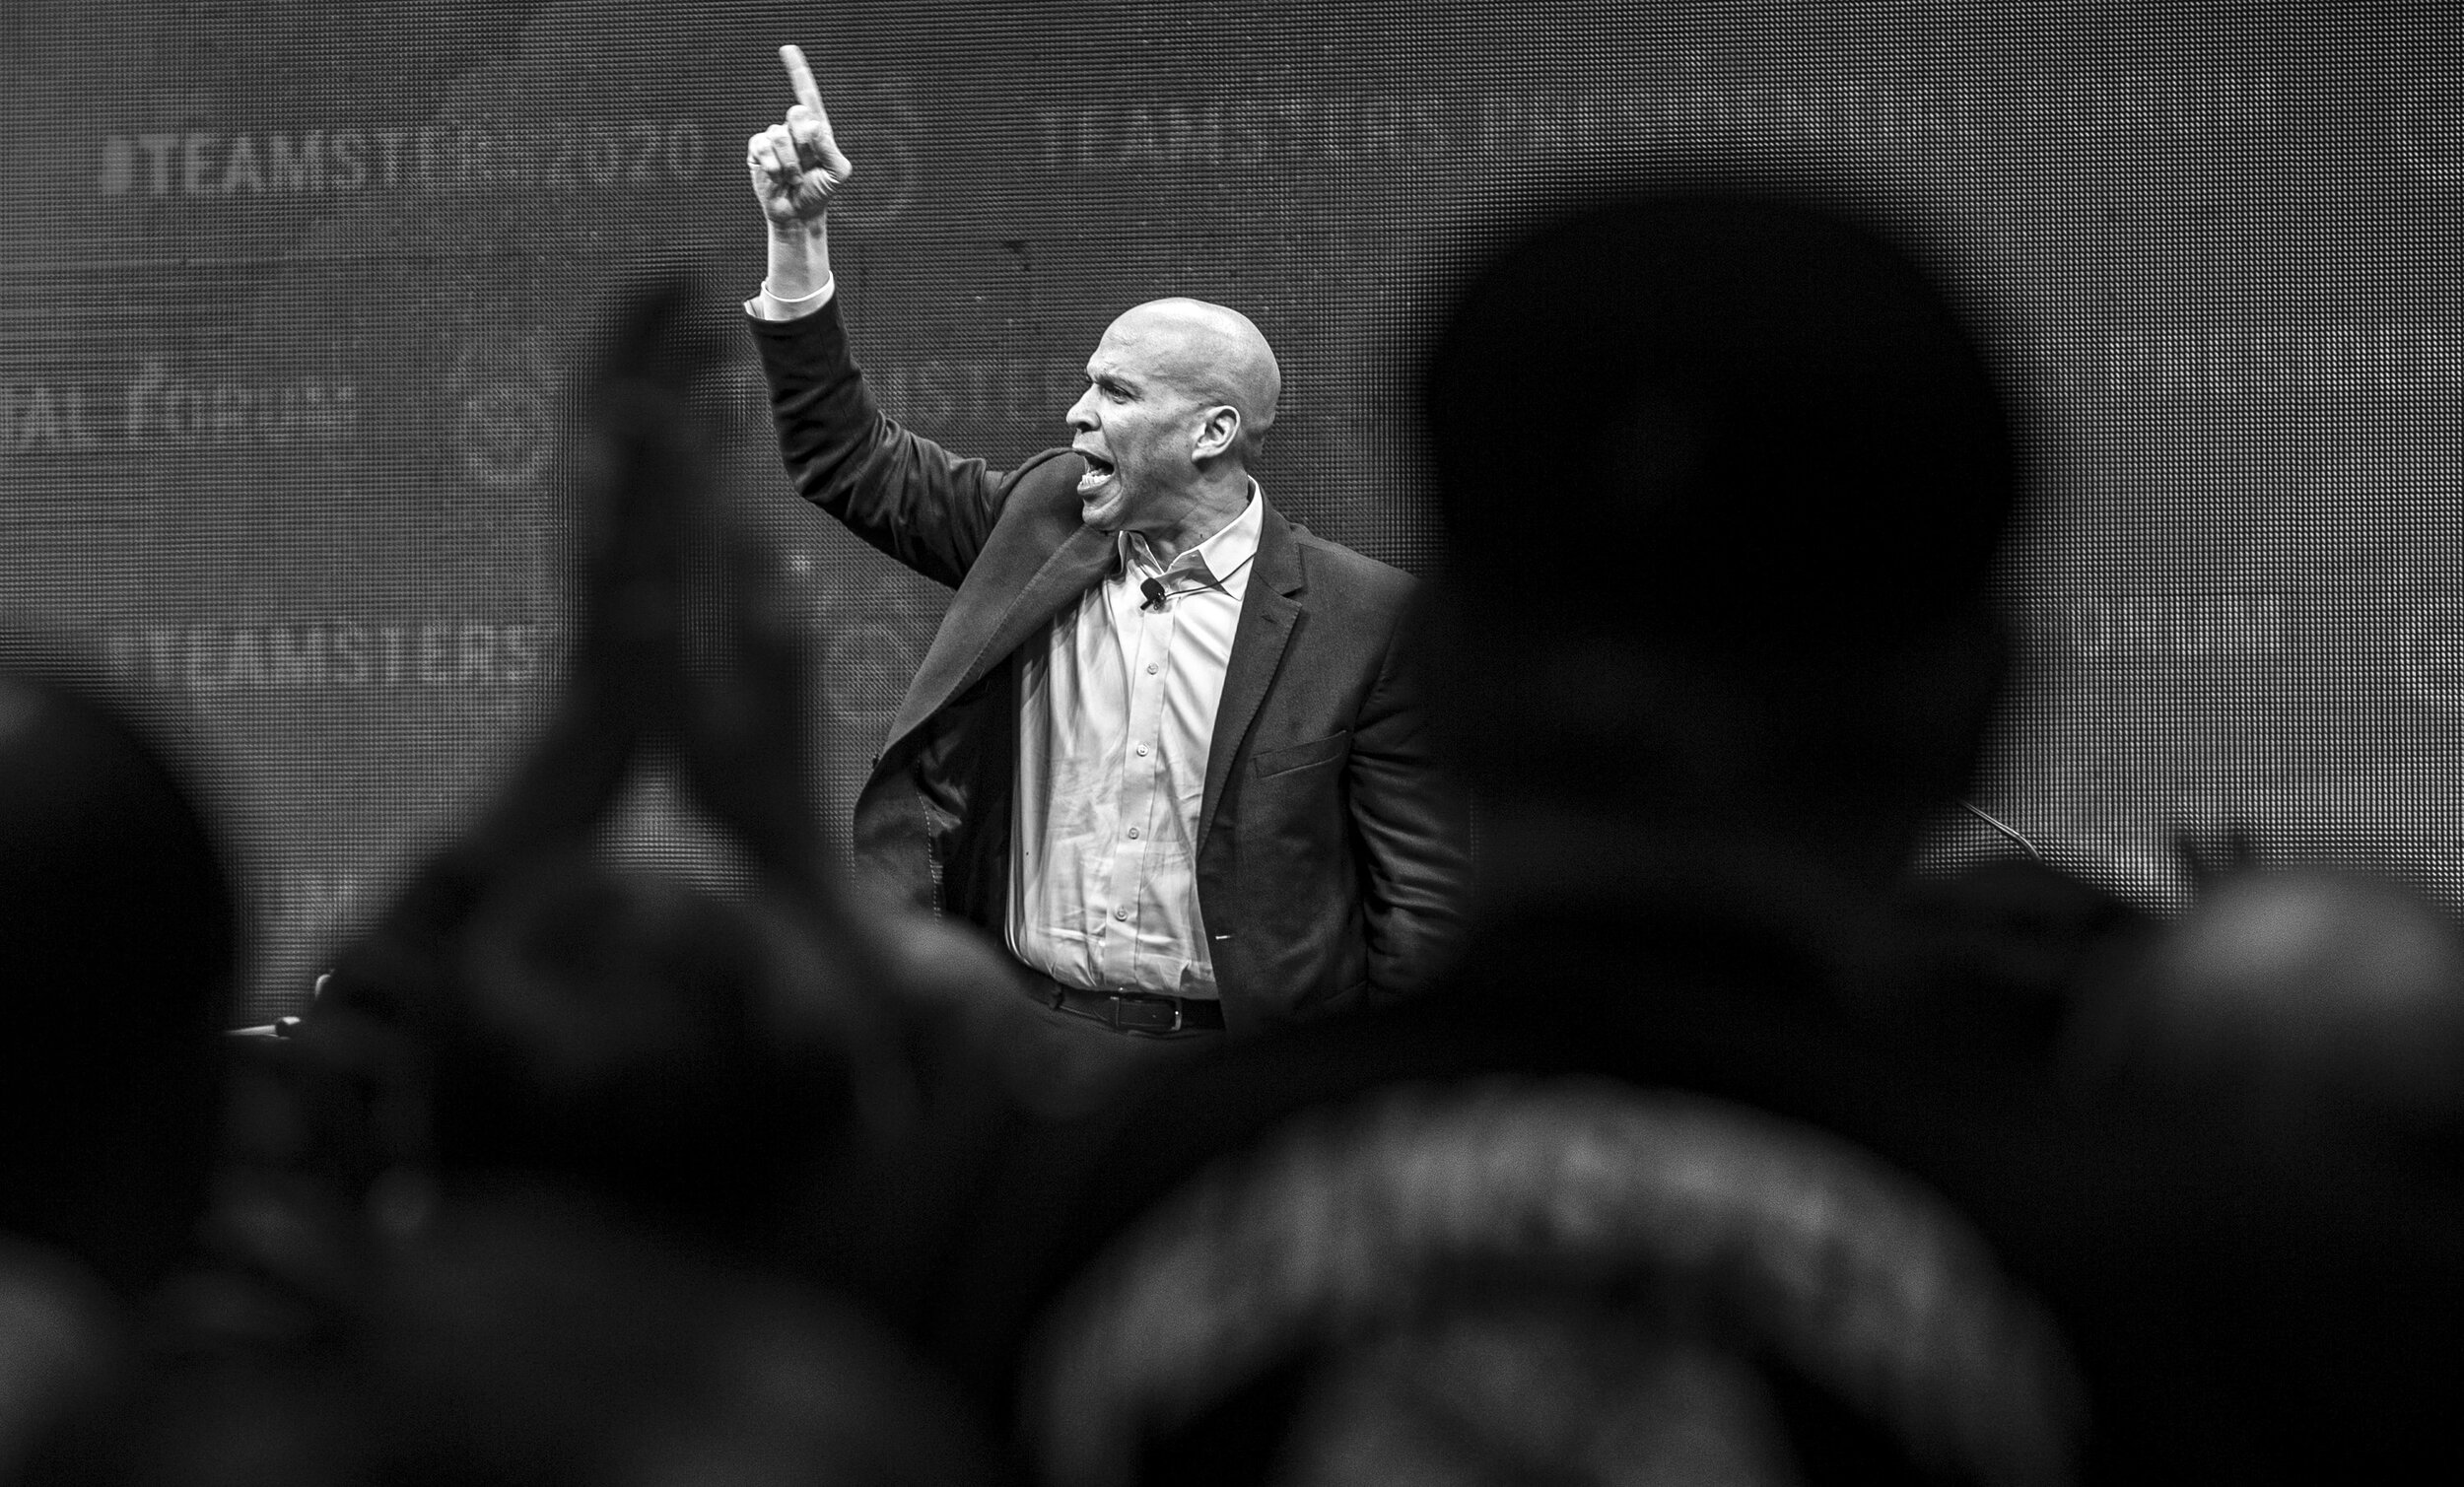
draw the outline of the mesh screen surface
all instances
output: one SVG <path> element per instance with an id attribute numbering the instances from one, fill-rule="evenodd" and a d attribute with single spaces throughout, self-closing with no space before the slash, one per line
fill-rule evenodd
<path id="1" fill-rule="evenodd" d="M 1406 395 L 1414 346 L 1465 270 L 1578 180 L 1643 183 L 1706 164 L 1742 177 L 1811 171 L 1917 226 L 1983 324 L 2026 417 L 2039 512 L 2009 569 L 2024 670 L 1974 800 L 2058 856 L 2158 907 L 2179 898 L 2170 835 L 2244 822 L 2268 851 L 2389 867 L 2452 903 L 2464 892 L 2455 743 L 2464 711 L 2456 419 L 2464 378 L 2456 225 L 2464 169 L 2455 36 L 2430 8 L 1924 4 L 1192 4 L 689 5 L 658 0 L 380 6 L 25 0 L 0 13 L 0 645 L 82 649 L 176 739 L 233 844 L 257 927 L 241 1021 L 293 1009 L 327 953 L 502 773 L 555 695 L 575 553 L 561 385 L 620 287 L 658 266 L 698 271 L 721 322 L 761 275 L 761 236 L 739 147 L 790 101 L 774 47 L 804 43 L 858 175 L 833 230 L 856 350 L 896 417 L 1001 467 L 1058 441 L 1088 349 L 1119 308 L 1169 292 L 1239 305 L 1278 348 L 1286 398 L 1260 479 L 1287 514 L 1376 557 L 1427 572 L 1440 551 Z M 804 593 L 823 700 L 817 755 L 836 841 L 869 754 L 947 601 L 787 493 L 749 343 L 732 338 L 725 479 L 758 499 Z M 649 790 L 628 816 L 629 850 L 709 871 L 717 849 Z M 1951 858 L 2000 840 L 1963 813 L 1934 849 Z"/>

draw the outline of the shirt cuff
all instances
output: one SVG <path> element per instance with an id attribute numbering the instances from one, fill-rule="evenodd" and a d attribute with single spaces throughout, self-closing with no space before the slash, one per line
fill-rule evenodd
<path id="1" fill-rule="evenodd" d="M 755 297 L 744 302 L 744 311 L 755 318 L 773 321 L 789 321 L 814 312 L 831 302 L 835 294 L 835 274 L 825 280 L 821 286 L 807 295 L 792 299 L 776 296 L 769 290 L 766 280 Z"/>

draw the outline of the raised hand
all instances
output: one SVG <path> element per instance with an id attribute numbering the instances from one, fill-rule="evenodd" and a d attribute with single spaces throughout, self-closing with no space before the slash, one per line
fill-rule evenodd
<path id="1" fill-rule="evenodd" d="M 796 100 L 782 121 L 748 138 L 747 163 L 752 185 L 766 217 L 775 228 L 808 227 L 820 223 L 833 196 L 855 169 L 839 148 L 810 68 L 799 47 L 790 43 L 780 48 Z"/>

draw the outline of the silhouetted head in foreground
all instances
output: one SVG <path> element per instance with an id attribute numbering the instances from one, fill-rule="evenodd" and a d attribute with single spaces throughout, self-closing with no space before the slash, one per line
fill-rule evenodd
<path id="1" fill-rule="evenodd" d="M 2003 669 L 1986 585 L 2014 499 L 2014 445 L 1995 385 L 1957 319 L 1915 263 L 1874 235 L 1814 210 L 1773 201 L 1692 196 L 1623 202 L 1547 228 L 1502 255 L 1469 290 L 1429 363 L 1424 395 L 1454 555 L 1444 591 L 1458 753 L 1501 816 L 1560 814 L 1648 824 L 1674 839 L 1701 833 L 1786 839 L 1858 872 L 1896 868 L 1924 806 L 1955 790 L 1968 769 Z"/>
<path id="2" fill-rule="evenodd" d="M 120 721 L 51 687 L 0 677 L 0 1230 L 75 1255 L 125 1296 L 150 1290 L 182 1255 L 202 1207 L 218 1111 L 219 1028 L 228 1011 L 235 943 L 234 906 L 222 865 L 197 810 L 167 769 Z"/>
<path id="3" fill-rule="evenodd" d="M 2230 872 L 2206 883 L 2200 904 L 2164 929 L 2081 1018 L 2072 1050 L 2089 1072 L 2181 1092 L 2224 1113 L 2246 1131 L 2286 1121 L 2439 1137 L 2452 1146 L 2464 1132 L 2464 934 L 2430 903 L 2394 881 L 2312 866 Z"/>

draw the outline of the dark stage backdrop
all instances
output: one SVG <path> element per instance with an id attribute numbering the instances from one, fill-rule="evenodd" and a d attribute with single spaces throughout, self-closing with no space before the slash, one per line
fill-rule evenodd
<path id="1" fill-rule="evenodd" d="M 328 951 L 507 766 L 557 687 L 575 532 L 558 390 L 615 290 L 653 265 L 699 270 L 720 320 L 759 280 L 761 237 L 740 145 L 790 101 L 774 47 L 804 43 L 858 174 L 834 235 L 850 319 L 886 405 L 929 435 L 1004 465 L 1059 440 L 1084 357 L 1113 312 L 1156 293 L 1185 292 L 1243 306 L 1276 343 L 1289 380 L 1266 488 L 1313 528 L 1414 571 L 1440 556 L 1405 392 L 1412 347 L 1459 277 L 1505 231 L 1587 174 L 1643 182 L 1707 161 L 1742 175 L 1813 173 L 1913 225 L 1978 305 L 2028 420 L 2042 517 L 2013 557 L 2011 598 L 2026 671 L 1975 800 L 2060 856 L 2159 907 L 2180 896 L 2163 845 L 2175 829 L 2245 821 L 2268 850 L 2391 866 L 2452 903 L 2464 892 L 2464 544 L 2458 538 L 2460 58 L 2438 7 L 1979 4 L 1322 3 L 1231 8 L 1173 0 L 984 0 L 980 4 L 363 3 L 11 0 L 0 29 L 0 633 L 14 648 L 82 647 L 180 740 L 236 845 L 258 930 L 242 1019 L 290 1009 Z M 822 679 L 821 767 L 837 838 L 864 762 L 946 599 L 791 500 L 777 469 L 755 362 L 740 339 L 728 374 L 727 480 L 762 501 L 803 589 Z M 708 866 L 709 845 L 646 787 L 622 840 L 645 858 Z M 1973 820 L 1939 845 L 1953 856 L 1987 840 Z"/>

